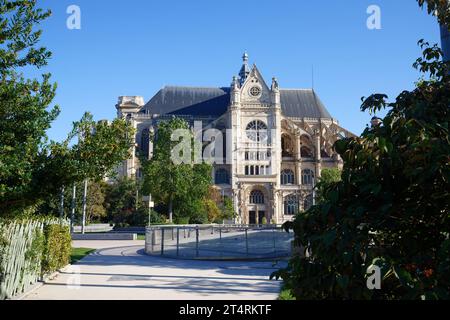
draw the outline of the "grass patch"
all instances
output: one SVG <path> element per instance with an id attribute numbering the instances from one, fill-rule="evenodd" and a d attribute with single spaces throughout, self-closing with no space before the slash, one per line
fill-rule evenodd
<path id="1" fill-rule="evenodd" d="M 71 255 L 71 264 L 74 264 L 85 257 L 86 256 L 95 251 L 95 249 L 85 248 L 72 248 Z"/>
<path id="2" fill-rule="evenodd" d="M 138 233 L 137 238 L 137 240 L 145 240 L 145 235 L 139 235 Z"/>

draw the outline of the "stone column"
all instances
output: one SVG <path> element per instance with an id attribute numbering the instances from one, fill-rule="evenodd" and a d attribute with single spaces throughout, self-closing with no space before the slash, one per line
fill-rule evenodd
<path id="1" fill-rule="evenodd" d="M 298 185 L 301 185 L 301 170 L 302 165 L 301 148 L 301 136 L 302 135 L 299 134 L 295 135 L 297 152 L 296 155 L 296 171 L 295 173 L 296 177 L 295 177 L 297 186 Z"/>
<path id="2" fill-rule="evenodd" d="M 320 178 L 321 174 L 321 137 L 320 130 L 316 130 L 314 139 L 315 137 L 316 164 L 316 168 L 315 179 Z"/>

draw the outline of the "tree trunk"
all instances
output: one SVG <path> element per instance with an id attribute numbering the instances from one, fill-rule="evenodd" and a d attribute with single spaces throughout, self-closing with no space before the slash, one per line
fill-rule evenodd
<path id="1" fill-rule="evenodd" d="M 173 198 L 174 197 L 170 196 L 169 201 L 169 209 L 168 207 L 169 213 L 169 219 L 170 223 L 173 223 Z"/>

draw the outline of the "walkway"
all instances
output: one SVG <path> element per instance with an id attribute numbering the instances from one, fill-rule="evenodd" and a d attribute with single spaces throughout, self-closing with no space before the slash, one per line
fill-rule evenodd
<path id="1" fill-rule="evenodd" d="M 143 252 L 144 241 L 74 241 L 74 247 L 98 248 L 96 252 L 81 260 L 77 265 L 69 266 L 57 277 L 28 295 L 24 299 L 53 300 L 202 300 L 272 300 L 277 299 L 280 288 L 280 281 L 269 280 L 270 274 L 281 266 L 274 266 L 272 262 L 218 261 L 200 261 L 180 260 L 146 256 Z"/>

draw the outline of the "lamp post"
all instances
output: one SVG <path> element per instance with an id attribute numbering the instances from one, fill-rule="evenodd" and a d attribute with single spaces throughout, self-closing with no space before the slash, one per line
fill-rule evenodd
<path id="1" fill-rule="evenodd" d="M 315 177 L 313 177 L 312 180 L 312 188 L 313 186 L 312 195 L 312 205 L 315 206 L 316 204 L 316 190 Z"/>
<path id="2" fill-rule="evenodd" d="M 86 179 L 84 182 L 84 187 L 83 200 L 82 219 L 82 234 L 85 234 L 86 218 L 87 199 L 88 180 Z"/>
<path id="3" fill-rule="evenodd" d="M 151 193 L 148 197 L 148 225 L 150 228 L 151 224 L 151 215 L 152 209 L 154 206 L 154 202 L 152 200 L 152 196 Z"/>
<path id="4" fill-rule="evenodd" d="M 71 233 L 74 233 L 75 212 L 76 204 L 76 184 L 73 185 L 72 196 L 71 210 L 70 227 Z"/>

